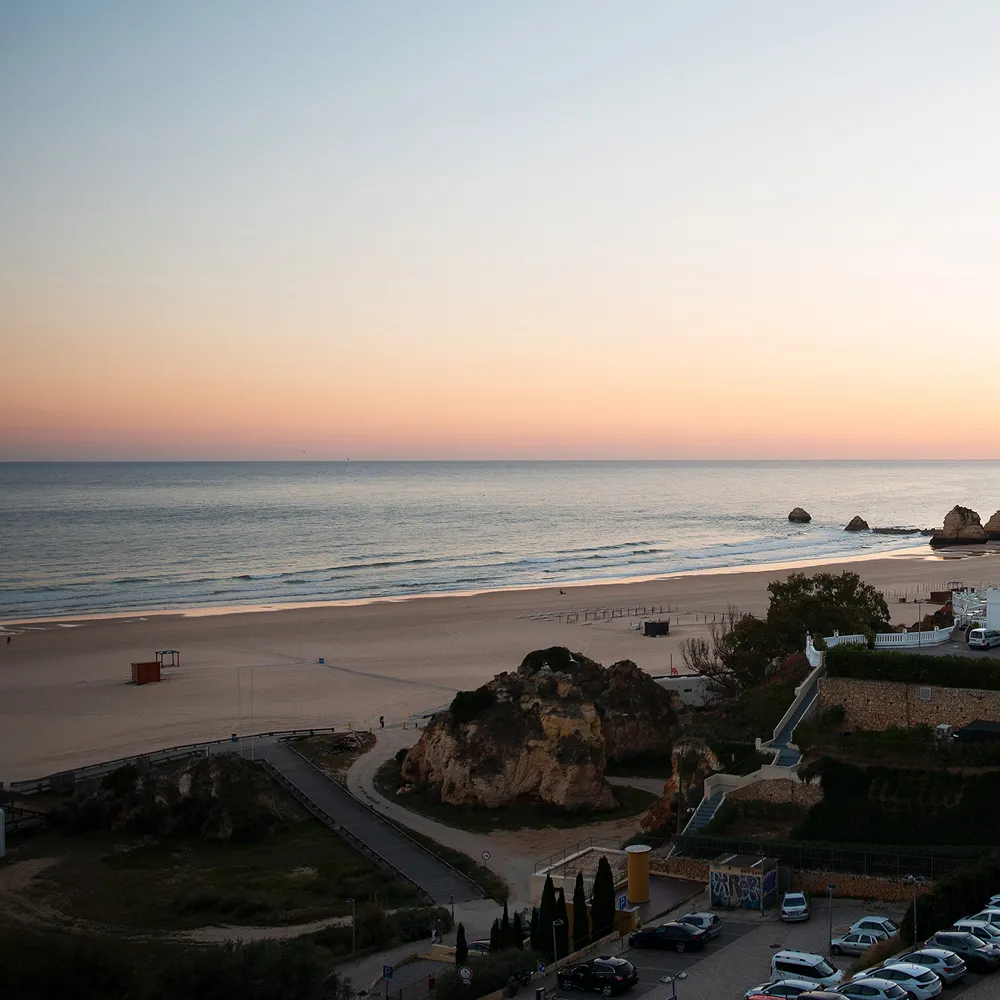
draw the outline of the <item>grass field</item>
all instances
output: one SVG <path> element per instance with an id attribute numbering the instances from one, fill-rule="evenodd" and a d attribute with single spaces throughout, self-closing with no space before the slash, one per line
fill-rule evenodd
<path id="1" fill-rule="evenodd" d="M 350 914 L 351 896 L 361 904 L 370 901 L 391 908 L 417 902 L 416 890 L 382 871 L 308 814 L 288 805 L 295 818 L 282 830 L 258 843 L 236 844 L 188 838 L 148 842 L 135 836 L 101 833 L 78 835 L 41 834 L 12 844 L 11 859 L 50 858 L 59 860 L 31 883 L 34 891 L 40 891 L 46 904 L 68 915 L 104 925 L 133 929 L 184 929 L 215 924 L 287 924 Z"/>
<path id="2" fill-rule="evenodd" d="M 623 786 L 614 789 L 619 804 L 613 809 L 597 812 L 589 810 L 569 812 L 545 805 L 535 804 L 513 805 L 493 808 L 457 806 L 436 802 L 420 791 L 398 792 L 402 782 L 399 762 L 390 759 L 376 772 L 375 785 L 379 792 L 387 798 L 412 811 L 450 826 L 474 832 L 487 834 L 497 830 L 541 829 L 549 827 L 572 828 L 600 821 L 619 819 L 639 814 L 647 810 L 658 797 L 639 789 Z"/>

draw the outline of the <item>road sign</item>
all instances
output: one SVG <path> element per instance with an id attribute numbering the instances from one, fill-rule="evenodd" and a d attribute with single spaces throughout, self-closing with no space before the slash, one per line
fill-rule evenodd
<path id="1" fill-rule="evenodd" d="M 393 978 L 394 967 L 390 965 L 384 965 L 383 968 L 383 977 L 385 980 L 389 980 Z"/>
<path id="2" fill-rule="evenodd" d="M 543 962 L 539 962 L 537 968 L 539 974 L 544 974 L 546 967 Z"/>
<path id="3" fill-rule="evenodd" d="M 468 983 L 471 979 L 473 974 L 471 968 L 467 966 L 462 966 L 459 970 L 459 974 L 464 983 Z"/>
<path id="4" fill-rule="evenodd" d="M 490 860 L 491 856 L 490 851 L 483 851 L 481 855 L 482 859 L 486 861 Z"/>
<path id="5" fill-rule="evenodd" d="M 618 909 L 622 911 L 627 909 L 627 894 L 623 894 L 618 897 Z"/>

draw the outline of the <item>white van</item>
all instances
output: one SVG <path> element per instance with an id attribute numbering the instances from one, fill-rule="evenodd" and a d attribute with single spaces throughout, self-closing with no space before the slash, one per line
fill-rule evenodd
<path id="1" fill-rule="evenodd" d="M 771 964 L 772 982 L 788 978 L 794 978 L 812 981 L 824 987 L 832 987 L 843 981 L 846 973 L 836 969 L 823 955 L 794 950 L 780 950 L 773 955 Z"/>
<path id="2" fill-rule="evenodd" d="M 968 644 L 969 648 L 988 649 L 995 646 L 1000 646 L 1000 631 L 992 629 L 980 628 L 970 630 L 968 637 Z"/>

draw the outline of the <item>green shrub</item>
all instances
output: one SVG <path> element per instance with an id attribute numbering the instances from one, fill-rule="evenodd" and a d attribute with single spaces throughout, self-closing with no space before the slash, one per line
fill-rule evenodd
<path id="1" fill-rule="evenodd" d="M 921 937 L 950 926 L 962 916 L 979 911 L 990 894 L 1000 892 L 1000 857 L 995 854 L 979 862 L 962 867 L 937 880 L 929 892 L 919 895 L 917 899 L 917 928 Z M 913 941 L 913 906 L 911 902 L 901 924 L 900 935 L 907 941 Z"/>
<path id="2" fill-rule="evenodd" d="M 886 650 L 867 650 L 855 645 L 844 644 L 833 648 L 826 655 L 827 676 L 867 680 L 892 681 L 933 686 L 987 690 L 1000 690 L 1000 661 L 956 656 L 930 656 Z"/>
<path id="3" fill-rule="evenodd" d="M 758 752 L 754 743 L 750 743 L 722 740 L 711 740 L 708 745 L 721 764 L 723 773 L 741 775 L 751 774 L 756 771 L 762 766 L 772 763 L 773 754 Z"/>
<path id="4" fill-rule="evenodd" d="M 497 698 L 495 692 L 486 685 L 472 691 L 459 691 L 454 697 L 449 709 L 451 725 L 457 726 L 471 721 L 486 711 L 496 703 Z"/>
<path id="5" fill-rule="evenodd" d="M 889 938 L 878 942 L 857 958 L 847 971 L 851 975 L 884 963 L 895 955 L 905 946 L 900 934 L 896 934 Z"/>
<path id="6" fill-rule="evenodd" d="M 473 1000 L 506 987 L 510 977 L 535 970 L 539 961 L 544 960 L 542 955 L 526 950 L 512 949 L 489 955 L 470 957 L 467 964 L 473 973 L 469 986 L 464 985 L 456 970 L 447 970 L 436 978 L 435 1000 Z"/>

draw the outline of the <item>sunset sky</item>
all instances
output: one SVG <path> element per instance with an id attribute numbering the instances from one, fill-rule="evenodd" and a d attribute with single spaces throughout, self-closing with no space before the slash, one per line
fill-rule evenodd
<path id="1" fill-rule="evenodd" d="M 0 459 L 1000 457 L 1000 127 L 1000 3 L 984 2 L 587 2 L 253 2 L 249 0 L 8 0 L 0 9 Z"/>

